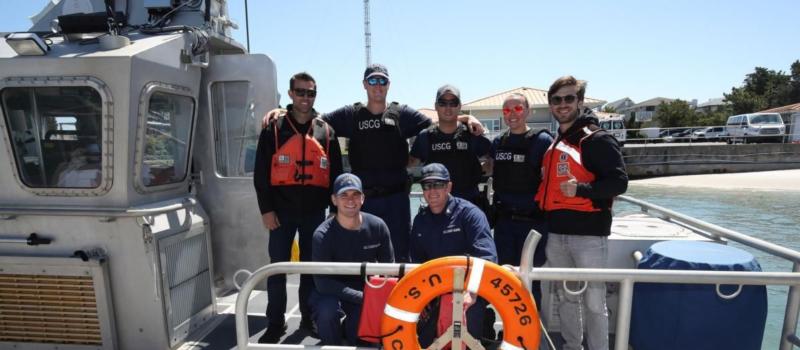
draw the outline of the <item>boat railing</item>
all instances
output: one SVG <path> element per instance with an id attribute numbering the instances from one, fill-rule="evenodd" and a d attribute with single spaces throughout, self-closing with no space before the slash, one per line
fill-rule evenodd
<path id="1" fill-rule="evenodd" d="M 792 271 L 800 274 L 800 252 L 744 234 L 676 212 L 666 208 L 628 196 L 623 195 L 616 198 L 620 200 L 638 206 L 642 212 L 688 228 L 700 234 L 704 234 L 714 239 L 726 239 L 769 254 L 789 260 L 792 264 Z M 792 350 L 792 343 L 800 348 L 800 340 L 795 333 L 798 325 L 798 312 L 800 308 L 800 285 L 793 284 L 789 287 L 779 350 Z"/>
<path id="2" fill-rule="evenodd" d="M 194 197 L 181 197 L 183 198 L 172 199 L 135 207 L 125 208 L 89 207 L 63 206 L 35 207 L 23 207 L 19 208 L 9 207 L 0 207 L 0 220 L 12 220 L 19 216 L 28 215 L 53 216 L 73 216 L 77 215 L 95 217 L 104 217 L 108 220 L 112 220 L 116 218 L 155 216 L 173 211 L 193 209 L 198 203 Z"/>
<path id="3" fill-rule="evenodd" d="M 800 272 L 759 272 L 713 271 L 651 270 L 620 269 L 537 268 L 533 268 L 524 278 L 546 281 L 561 281 L 620 282 L 619 308 L 617 312 L 616 350 L 627 350 L 633 294 L 634 283 L 671 283 L 745 285 L 785 285 L 794 287 L 800 285 Z M 270 276 L 284 274 L 361 275 L 361 263 L 294 262 L 282 262 L 265 266 L 255 271 L 243 284 L 236 301 L 236 329 L 237 345 L 239 349 L 316 349 L 310 346 L 279 344 L 257 344 L 249 343 L 249 330 L 247 320 L 247 311 L 250 295 L 259 283 Z M 373 275 L 396 276 L 400 274 L 400 264 L 372 263 L 366 265 L 366 274 Z M 781 340 L 781 349 L 792 349 L 785 335 Z M 406 264 L 406 273 L 419 265 L 418 264 Z M 356 349 L 353 347 L 338 347 L 333 349 Z M 522 278 L 520 270 L 514 270 Z"/>
<path id="4" fill-rule="evenodd" d="M 669 270 L 603 269 L 569 268 L 532 268 L 532 259 L 539 233 L 532 231 L 523 247 L 521 268 L 513 268 L 520 280 L 610 282 L 620 283 L 616 325 L 615 350 L 628 349 L 634 283 L 667 283 L 700 284 L 719 285 L 775 285 L 790 286 L 780 342 L 779 350 L 790 350 L 795 345 L 800 346 L 795 332 L 800 308 L 800 253 L 796 251 L 705 222 L 628 196 L 620 196 L 619 199 L 639 206 L 642 211 L 693 229 L 697 232 L 721 239 L 728 239 L 790 260 L 794 264 L 792 272 L 699 271 Z M 249 344 L 249 330 L 247 320 L 247 310 L 251 293 L 260 282 L 273 275 L 290 274 L 361 275 L 361 263 L 301 262 L 299 263 L 283 262 L 263 266 L 251 274 L 243 284 L 236 300 L 235 314 L 237 345 L 239 349 L 321 349 L 315 346 L 279 344 Z M 401 264 L 371 263 L 366 265 L 366 274 L 373 275 L 399 276 Z M 370 349 L 351 347 L 327 347 L 323 349 Z M 419 264 L 405 264 L 405 272 L 415 268 Z"/>

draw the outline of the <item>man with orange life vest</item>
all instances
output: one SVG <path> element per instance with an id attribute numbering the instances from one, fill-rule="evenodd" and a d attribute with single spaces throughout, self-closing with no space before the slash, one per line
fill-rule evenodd
<path id="1" fill-rule="evenodd" d="M 292 76 L 288 93 L 293 102 L 287 108 L 286 113 L 268 125 L 260 134 L 254 170 L 254 183 L 264 226 L 270 231 L 268 250 L 272 263 L 289 261 L 295 232 L 299 232 L 300 261 L 311 261 L 312 233 L 325 218 L 325 209 L 329 206 L 332 182 L 342 171 L 341 152 L 333 129 L 318 117 L 318 113 L 313 108 L 317 90 L 316 82 L 308 73 L 302 72 Z M 259 341 L 265 343 L 276 343 L 285 332 L 286 328 L 284 314 L 286 310 L 286 279 L 284 275 L 268 277 L 267 329 Z M 299 327 L 313 332 L 313 323 L 308 299 L 313 287 L 312 275 L 303 275 L 300 280 L 299 293 L 299 307 L 302 318 Z"/>
<path id="2" fill-rule="evenodd" d="M 411 215 L 408 188 L 408 146 L 407 139 L 416 135 L 431 124 L 431 119 L 412 108 L 394 102 L 388 103 L 387 96 L 391 84 L 387 67 L 380 64 L 371 64 L 364 71 L 362 84 L 367 94 L 367 104 L 357 103 L 345 106 L 326 114 L 322 117 L 336 132 L 339 137 L 349 138 L 348 157 L 352 170 L 363 182 L 366 201 L 363 207 L 363 211 L 373 214 L 384 220 L 390 230 L 396 259 L 400 262 L 408 262 L 409 239 Z M 467 123 L 474 134 L 481 134 L 483 130 L 482 126 L 476 118 L 468 115 L 460 115 L 459 120 Z M 272 110 L 264 118 L 265 122 L 271 120 L 279 110 Z"/>
<path id="3" fill-rule="evenodd" d="M 586 83 L 566 75 L 556 80 L 549 89 L 548 96 L 551 113 L 559 124 L 558 137 L 545 154 L 542 163 L 543 179 L 535 199 L 546 213 L 549 235 L 546 250 L 548 266 L 557 267 L 602 268 L 607 267 L 608 243 L 612 218 L 611 209 L 614 197 L 626 192 L 628 180 L 619 144 L 614 137 L 598 126 L 598 120 L 589 109 L 582 110 Z M 588 348 L 593 349 L 608 349 L 608 313 L 606 305 L 606 284 L 602 282 L 589 282 L 586 290 L 580 297 L 566 293 L 561 284 L 557 284 L 558 307 L 562 335 L 566 343 L 563 349 L 581 349 L 585 320 Z M 570 289 L 580 289 L 576 286 Z"/>

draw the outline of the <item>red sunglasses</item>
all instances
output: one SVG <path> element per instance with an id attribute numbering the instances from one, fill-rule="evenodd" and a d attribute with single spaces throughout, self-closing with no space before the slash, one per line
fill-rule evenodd
<path id="1" fill-rule="evenodd" d="M 502 112 L 504 116 L 508 116 L 512 114 L 512 111 L 517 114 L 521 114 L 524 110 L 524 107 L 521 105 L 517 105 L 512 108 L 503 108 Z"/>

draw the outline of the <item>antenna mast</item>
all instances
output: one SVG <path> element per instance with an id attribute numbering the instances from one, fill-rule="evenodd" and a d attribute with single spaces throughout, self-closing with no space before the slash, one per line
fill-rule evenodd
<path id="1" fill-rule="evenodd" d="M 369 0 L 364 0 L 364 24 L 365 46 L 365 50 L 366 64 L 368 67 L 371 63 L 371 40 L 370 23 Z"/>

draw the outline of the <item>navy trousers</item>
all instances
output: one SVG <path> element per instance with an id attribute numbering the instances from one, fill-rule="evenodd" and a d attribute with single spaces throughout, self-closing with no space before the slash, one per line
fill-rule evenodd
<path id="1" fill-rule="evenodd" d="M 545 248 L 547 244 L 547 238 L 548 232 L 546 223 L 543 221 L 530 221 L 514 220 L 509 217 L 500 217 L 497 222 L 494 229 L 494 239 L 497 249 L 499 265 L 508 264 L 515 266 L 520 265 L 523 244 L 530 230 L 535 228 L 542 236 L 534 253 L 534 266 L 538 267 L 543 266 L 546 260 Z M 541 285 L 540 281 L 534 281 L 531 287 L 532 293 L 537 304 L 541 308 Z"/>
<path id="2" fill-rule="evenodd" d="M 362 211 L 375 215 L 383 219 L 389 228 L 396 262 L 409 262 L 409 248 L 411 219 L 410 200 L 409 196 L 404 191 L 390 195 L 377 197 L 371 197 L 367 196 L 364 204 L 362 207 Z"/>
<path id="3" fill-rule="evenodd" d="M 314 320 L 317 326 L 317 332 L 321 341 L 320 345 L 332 345 L 339 346 L 346 345 L 343 340 L 342 325 L 341 319 L 343 314 L 345 316 L 344 325 L 344 334 L 349 344 L 355 346 L 363 344 L 358 338 L 357 334 L 362 305 L 342 301 L 336 296 L 320 294 L 316 289 L 311 292 L 310 302 L 312 306 Z"/>
<path id="4" fill-rule="evenodd" d="M 311 261 L 311 255 L 313 233 L 325 218 L 325 211 L 319 211 L 308 213 L 294 213 L 276 212 L 280 225 L 277 229 L 271 231 L 269 237 L 268 250 L 272 263 L 289 261 L 291 256 L 291 248 L 296 231 L 299 235 L 300 261 Z M 282 274 L 270 277 L 267 281 L 268 301 L 266 313 L 268 324 L 284 324 L 287 301 L 286 284 L 286 276 Z M 303 319 L 312 315 L 309 304 L 309 296 L 314 287 L 312 275 L 301 275 L 299 289 L 299 309 Z"/>

